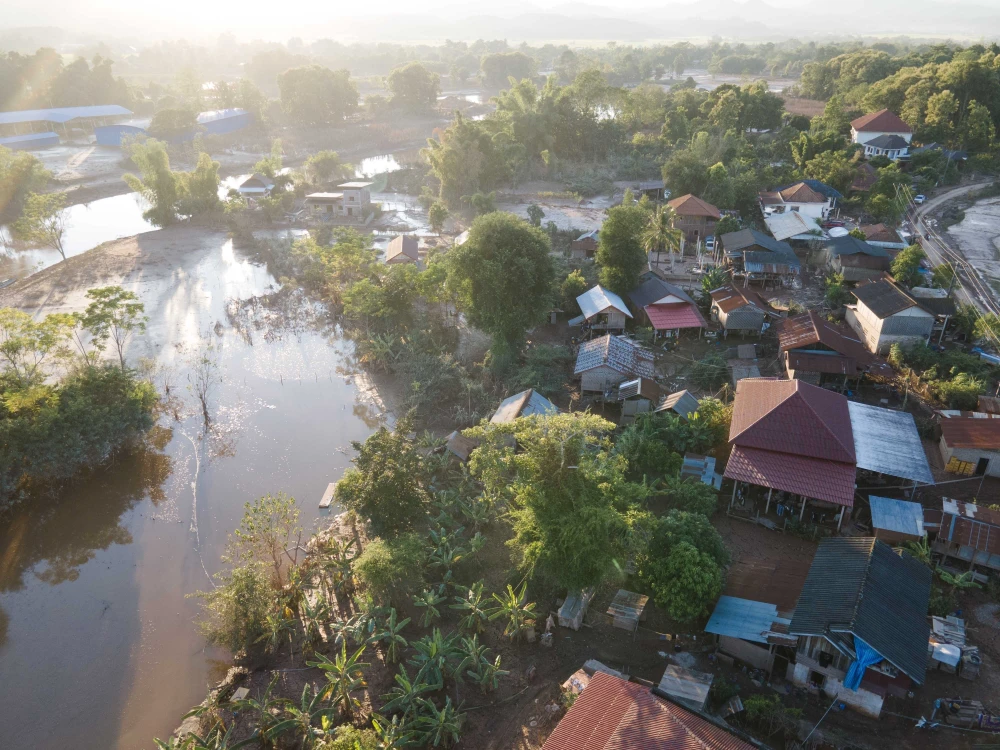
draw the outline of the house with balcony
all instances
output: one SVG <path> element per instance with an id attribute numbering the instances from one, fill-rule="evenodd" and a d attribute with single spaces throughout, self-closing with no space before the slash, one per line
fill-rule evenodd
<path id="1" fill-rule="evenodd" d="M 704 242 L 706 237 L 715 235 L 715 228 L 717 223 L 721 218 L 721 212 L 717 207 L 691 194 L 688 194 L 669 201 L 667 205 L 673 209 L 675 216 L 673 228 L 681 230 L 687 243 L 693 243 Z"/>
<path id="2" fill-rule="evenodd" d="M 801 181 L 782 189 L 771 191 L 763 191 L 759 193 L 759 200 L 762 211 L 765 217 L 775 213 L 797 212 L 817 220 L 826 220 L 833 210 L 836 199 L 823 194 L 809 186 L 806 182 Z"/>
<path id="3" fill-rule="evenodd" d="M 851 132 L 852 142 L 863 146 L 865 157 L 885 156 L 893 161 L 909 158 L 909 149 L 913 134 L 912 128 L 894 113 L 887 109 L 863 116 L 851 122 Z"/>

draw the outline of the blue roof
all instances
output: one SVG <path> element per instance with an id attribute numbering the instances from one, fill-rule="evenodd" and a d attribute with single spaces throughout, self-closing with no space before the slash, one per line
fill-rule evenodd
<path id="1" fill-rule="evenodd" d="M 844 196 L 834 188 L 818 180 L 812 179 L 805 179 L 777 187 L 774 192 L 779 192 L 798 184 L 803 183 L 813 190 L 827 198 L 831 198 L 838 199 Z"/>
<path id="2" fill-rule="evenodd" d="M 44 132 L 12 136 L 0 138 L 0 145 L 7 146 L 5 145 L 41 141 L 49 141 L 54 138 L 58 142 L 58 134 L 50 131 Z"/>
<path id="3" fill-rule="evenodd" d="M 918 503 L 896 499 L 880 497 L 872 495 L 869 499 L 872 517 L 873 528 L 919 537 L 924 536 L 924 516 L 922 506 Z"/>
<path id="4" fill-rule="evenodd" d="M 764 633 L 771 631 L 773 623 L 789 624 L 791 620 L 778 617 L 776 605 L 728 596 L 721 596 L 704 630 L 709 633 L 728 636 L 758 643 L 768 643 Z"/>
<path id="5" fill-rule="evenodd" d="M 202 124 L 218 120 L 241 116 L 248 114 L 247 110 L 236 108 L 213 110 L 202 112 L 197 116 L 197 123 Z"/>
<path id="6" fill-rule="evenodd" d="M 91 118 L 117 116 L 127 116 L 133 114 L 130 110 L 118 105 L 91 105 L 93 106 L 70 107 L 4 112 L 0 112 L 0 125 L 33 122 L 43 122 L 64 123 L 81 118 Z"/>

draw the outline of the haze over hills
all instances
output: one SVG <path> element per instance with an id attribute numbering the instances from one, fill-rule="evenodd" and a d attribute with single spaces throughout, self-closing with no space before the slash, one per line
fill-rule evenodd
<path id="1" fill-rule="evenodd" d="M 327 37 L 345 41 L 437 41 L 505 38 L 513 42 L 551 40 L 599 43 L 608 41 L 633 42 L 719 37 L 749 41 L 899 35 L 958 38 L 989 41 L 1000 37 L 1000 12 L 973 0 L 939 1 L 931 0 L 846 0 L 833 4 L 804 5 L 787 0 L 698 0 L 694 2 L 653 3 L 645 0 L 626 6 L 600 1 L 574 6 L 562 0 L 515 0 L 503 4 L 436 2 L 417 4 L 394 0 L 381 4 L 379 15 L 301 0 L 285 2 L 280 15 L 260 0 L 205 5 L 194 0 L 180 0 L 165 6 L 144 6 L 141 18 L 120 0 L 98 0 L 84 5 L 73 0 L 54 0 L 42 6 L 26 0 L 10 0 L 0 21 L 0 41 L 8 48 L 38 40 L 40 26 L 57 26 L 64 31 L 53 35 L 57 40 L 84 42 L 96 37 L 144 42 L 164 38 L 212 39 L 225 30 L 245 39 L 283 41 L 294 35 L 308 40 Z M 188 9 L 196 24 L 182 23 Z"/>

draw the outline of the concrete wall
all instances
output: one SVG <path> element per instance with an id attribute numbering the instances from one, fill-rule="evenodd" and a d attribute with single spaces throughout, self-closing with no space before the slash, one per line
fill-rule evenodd
<path id="1" fill-rule="evenodd" d="M 743 662 L 770 673 L 773 666 L 774 656 L 767 647 L 729 636 L 719 635 L 719 650 Z"/>
<path id="2" fill-rule="evenodd" d="M 861 688 L 856 691 L 845 689 L 842 684 L 843 672 L 838 675 L 828 674 L 834 670 L 820 668 L 818 664 L 805 662 L 801 659 L 795 664 L 789 664 L 786 676 L 787 680 L 800 687 L 808 687 L 810 671 L 824 674 L 825 678 L 822 690 L 830 698 L 836 697 L 855 710 L 873 718 L 879 718 L 884 701 L 882 697 Z"/>
<path id="3" fill-rule="evenodd" d="M 981 458 L 986 458 L 990 460 L 986 472 L 986 476 L 1000 477 L 1000 451 L 991 451 L 979 449 L 953 449 L 948 446 L 943 435 L 939 443 L 942 459 L 946 467 L 952 458 L 972 464 L 974 473 L 976 466 Z"/>

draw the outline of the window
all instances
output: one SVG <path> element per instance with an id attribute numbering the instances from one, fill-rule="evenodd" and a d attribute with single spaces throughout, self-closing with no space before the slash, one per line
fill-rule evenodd
<path id="1" fill-rule="evenodd" d="M 809 680 L 810 684 L 811 684 L 818 688 L 822 688 L 826 680 L 826 676 L 818 672 L 810 671 Z"/>

